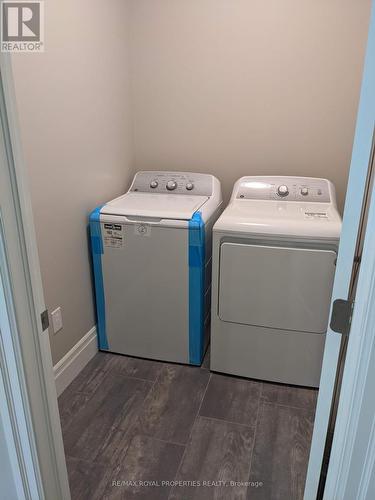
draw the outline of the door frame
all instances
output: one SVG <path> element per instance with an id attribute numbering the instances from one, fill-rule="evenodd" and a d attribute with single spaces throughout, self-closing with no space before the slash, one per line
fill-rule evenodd
<path id="1" fill-rule="evenodd" d="M 372 288 L 373 284 L 368 281 L 375 272 L 375 261 L 369 253 L 369 246 L 374 244 L 369 230 L 366 235 L 354 309 L 341 390 L 340 402 L 336 419 L 336 426 L 324 493 L 324 498 L 328 500 L 332 498 L 340 499 L 345 497 L 332 492 L 346 483 L 351 472 L 348 466 L 350 459 L 350 443 L 356 434 L 356 420 L 363 409 L 362 402 L 358 397 L 362 394 L 361 385 L 366 379 L 368 373 L 363 370 L 370 370 L 369 361 L 369 349 L 372 344 L 372 334 L 368 330 L 370 317 L 375 309 L 375 302 L 369 302 L 373 292 Z M 349 298 L 353 264 L 369 166 L 372 152 L 374 128 L 375 104 L 375 2 L 372 3 L 368 40 L 351 162 L 337 263 L 337 267 L 332 296 L 331 306 L 336 299 L 345 299 Z M 334 396 L 336 373 L 340 351 L 341 335 L 328 328 L 327 332 L 318 399 L 304 495 L 304 500 L 316 500 L 327 433 L 329 425 L 331 406 Z M 374 195 L 371 200 L 370 211 L 374 211 Z M 369 216 L 367 228 L 375 221 Z M 352 394 L 355 387 L 358 395 Z"/>
<path id="2" fill-rule="evenodd" d="M 366 233 L 354 309 L 351 326 L 333 441 L 324 494 L 324 499 L 329 500 L 333 498 L 342 499 L 373 499 L 375 483 L 371 476 L 375 471 L 375 396 L 373 388 L 373 382 L 375 378 L 375 233 L 375 186 L 373 186 L 367 225 L 369 229 Z"/>
<path id="3" fill-rule="evenodd" d="M 0 211 L 3 246 L 1 265 L 2 282 L 8 318 L 9 330 L 0 330 L 0 342 L 8 341 L 7 348 L 3 350 L 1 358 L 2 379 L 5 390 L 5 404 L 1 408 L 4 415 L 8 415 L 18 459 L 13 462 L 13 473 L 21 472 L 23 484 L 23 494 L 17 492 L 18 498 L 69 500 L 70 495 L 53 369 L 48 330 L 42 327 L 41 314 L 45 309 L 43 291 L 27 175 L 22 156 L 10 55 L 0 53 L 0 94 L 1 132 L 4 138 L 3 148 L 5 161 L 0 166 L 9 187 L 1 201 L 4 212 Z M 20 432 L 23 428 L 26 434 L 28 450 Z M 25 463 L 30 473 L 25 475 Z"/>

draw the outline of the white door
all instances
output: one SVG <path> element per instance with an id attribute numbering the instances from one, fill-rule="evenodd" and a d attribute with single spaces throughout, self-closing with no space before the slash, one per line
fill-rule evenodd
<path id="1" fill-rule="evenodd" d="M 332 303 L 337 299 L 349 299 L 352 273 L 362 209 L 366 196 L 367 177 L 371 162 L 374 133 L 375 103 L 375 9 L 373 5 L 364 71 L 350 171 L 348 187 L 345 205 L 342 231 L 338 255 L 337 266 L 332 297 Z M 316 500 L 330 415 L 342 336 L 329 328 L 327 333 L 317 407 L 304 499 L 309 500 Z M 344 497 L 334 495 L 326 489 L 324 498 L 328 500 Z M 359 283 L 357 291 L 357 295 L 363 292 Z M 330 468 L 336 457 L 331 454 Z M 358 336 L 364 335 L 365 331 L 358 329 Z M 369 238 L 365 243 L 364 252 L 370 243 Z M 359 312 L 356 303 L 354 309 L 354 315 Z M 349 340 L 347 357 L 352 346 Z M 366 274 L 367 270 L 363 268 L 362 262 L 361 273 Z M 357 375 L 353 371 L 352 378 Z M 373 197 L 371 203 L 375 203 Z M 332 487 L 327 483 L 326 487 Z M 341 416 L 339 411 L 338 420 Z"/>
<path id="2" fill-rule="evenodd" d="M 219 317 L 223 321 L 245 324 L 280 330 L 290 330 L 309 333 L 324 334 L 326 330 L 333 278 L 335 271 L 336 252 L 332 250 L 260 245 L 251 244 L 251 239 L 248 244 L 225 242 L 220 246 Z M 290 276 L 297 276 L 297 279 L 290 280 Z"/>
<path id="3" fill-rule="evenodd" d="M 1 53 L 0 60 L 1 75 L 0 82 L 0 296 L 0 437 L 1 449 L 0 498 L 37 500 L 42 499 L 66 500 L 70 498 L 50 350 L 48 332 L 42 327 L 41 314 L 44 309 L 44 303 L 29 195 L 21 160 L 15 118 L 13 87 L 8 57 Z M 6 493 L 7 488 L 14 489 L 10 496 Z"/>

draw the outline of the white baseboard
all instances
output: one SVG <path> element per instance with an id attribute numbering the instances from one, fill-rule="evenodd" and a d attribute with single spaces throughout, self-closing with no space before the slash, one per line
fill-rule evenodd
<path id="1" fill-rule="evenodd" d="M 97 342 L 97 334 L 96 327 L 94 326 L 54 367 L 54 372 L 57 395 L 59 396 L 65 389 L 75 378 L 92 358 L 93 358 L 98 351 Z"/>

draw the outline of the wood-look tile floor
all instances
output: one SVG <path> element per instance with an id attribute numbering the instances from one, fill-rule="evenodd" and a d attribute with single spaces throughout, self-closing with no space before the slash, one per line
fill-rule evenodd
<path id="1" fill-rule="evenodd" d="M 302 500 L 317 394 L 316 390 L 265 383 L 209 372 L 208 354 L 201 368 L 156 362 L 99 352 L 59 398 L 59 404 L 72 500 L 120 499 L 129 500 L 208 500 L 213 499 L 232 500 Z"/>

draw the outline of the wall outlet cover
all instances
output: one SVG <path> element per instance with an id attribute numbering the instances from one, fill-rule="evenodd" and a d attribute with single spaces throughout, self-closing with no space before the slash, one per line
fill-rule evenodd
<path id="1" fill-rule="evenodd" d="M 52 324 L 54 334 L 55 334 L 63 328 L 62 315 L 62 311 L 60 306 L 53 311 L 51 312 Z"/>

